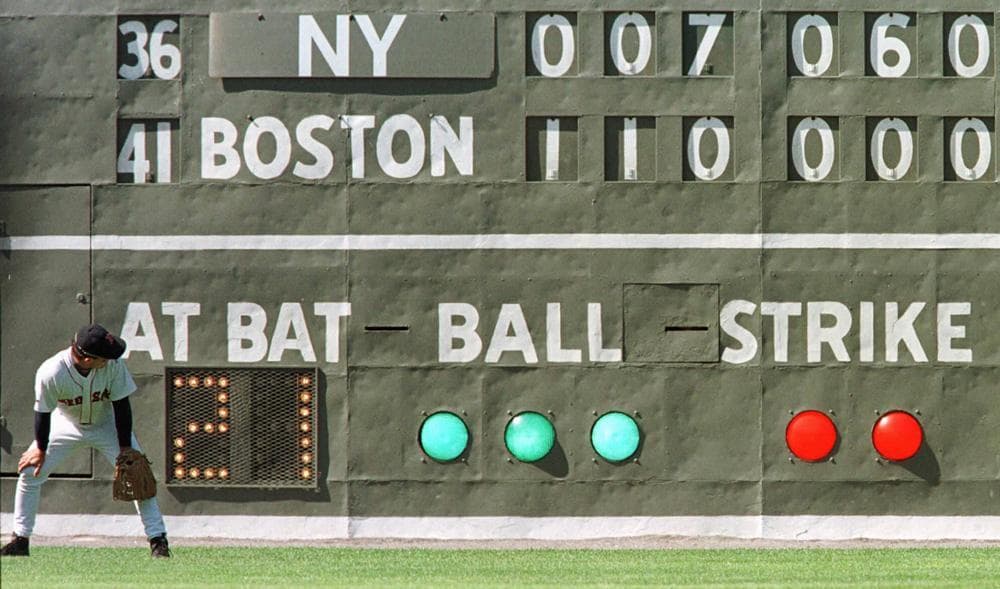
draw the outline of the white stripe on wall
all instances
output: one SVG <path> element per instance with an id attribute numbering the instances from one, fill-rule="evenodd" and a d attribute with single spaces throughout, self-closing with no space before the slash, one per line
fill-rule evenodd
<path id="1" fill-rule="evenodd" d="M 665 517 L 349 517 L 261 516 L 203 516 L 165 516 L 169 536 L 175 538 L 201 538 L 314 540 L 360 538 L 390 538 L 478 540 L 530 539 L 543 540 L 578 540 L 651 536 L 713 537 L 784 540 L 841 540 L 864 539 L 893 540 L 983 540 L 1000 541 L 1000 516 L 687 516 Z M 35 534 L 42 536 L 114 536 L 143 537 L 142 525 L 138 517 L 122 515 L 40 514 L 36 520 Z M 13 522 L 12 513 L 1 513 L 0 534 L 10 534 Z"/>
<path id="2" fill-rule="evenodd" d="M 792 234 L 777 233 L 607 234 L 566 233 L 549 234 L 352 235 L 96 235 L 92 237 L 57 235 L 0 238 L 0 250 L 17 251 L 81 250 L 106 251 L 215 251 L 253 250 L 362 251 L 414 250 L 624 250 L 725 249 L 748 250 L 816 249 L 853 250 L 877 249 L 898 250 L 1000 250 L 1000 233 L 910 234 L 814 233 Z"/>
<path id="3" fill-rule="evenodd" d="M 52 235 L 46 236 L 10 237 L 0 237 L 0 250 L 27 251 L 66 250 L 88 250 L 92 247 L 90 237 L 84 236 Z"/>

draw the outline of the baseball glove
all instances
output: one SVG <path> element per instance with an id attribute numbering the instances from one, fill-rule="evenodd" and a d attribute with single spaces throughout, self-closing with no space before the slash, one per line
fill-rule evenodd
<path id="1" fill-rule="evenodd" d="M 151 462 L 141 452 L 130 448 L 121 452 L 116 460 L 113 493 L 114 499 L 125 501 L 139 501 L 151 498 L 156 495 L 156 481 L 150 466 Z"/>

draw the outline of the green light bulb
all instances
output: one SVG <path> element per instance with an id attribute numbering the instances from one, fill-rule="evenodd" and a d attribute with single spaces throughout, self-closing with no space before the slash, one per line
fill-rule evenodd
<path id="1" fill-rule="evenodd" d="M 610 412 L 603 415 L 595 422 L 591 432 L 591 439 L 594 450 L 603 458 L 611 462 L 621 462 L 632 456 L 638 449 L 640 438 L 640 431 L 634 419 L 621 412 Z"/>
<path id="2" fill-rule="evenodd" d="M 445 462 L 454 460 L 460 456 L 468 446 L 469 432 L 463 420 L 453 413 L 447 412 L 437 412 L 426 418 L 421 426 L 419 436 L 419 442 L 423 452 L 436 461 Z"/>
<path id="3" fill-rule="evenodd" d="M 533 462 L 544 458 L 551 450 L 555 441 L 555 431 L 550 421 L 541 414 L 534 412 L 523 412 L 513 417 L 507 425 L 505 432 L 505 443 L 509 452 L 521 462 Z"/>

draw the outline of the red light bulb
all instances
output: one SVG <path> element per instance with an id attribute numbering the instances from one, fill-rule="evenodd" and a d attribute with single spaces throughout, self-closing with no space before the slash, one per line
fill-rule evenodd
<path id="1" fill-rule="evenodd" d="M 872 431 L 872 443 L 878 453 L 885 459 L 893 461 L 905 461 L 915 456 L 923 442 L 923 430 L 918 420 L 908 413 L 903 411 L 891 411 L 880 417 L 876 422 Z"/>
<path id="2" fill-rule="evenodd" d="M 832 453 L 837 441 L 837 430 L 832 420 L 824 413 L 814 410 L 807 410 L 799 413 L 792 418 L 786 427 L 785 436 L 787 446 L 794 456 L 801 460 L 813 462 L 822 461 Z"/>

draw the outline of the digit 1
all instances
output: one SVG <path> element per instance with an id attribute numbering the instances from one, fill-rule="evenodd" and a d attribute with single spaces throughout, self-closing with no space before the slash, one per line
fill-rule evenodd
<path id="1" fill-rule="evenodd" d="M 171 125 L 169 121 L 157 122 L 157 129 L 156 133 L 157 143 L 157 166 L 156 183 L 170 183 L 172 179 L 171 168 L 172 153 L 171 150 Z"/>

